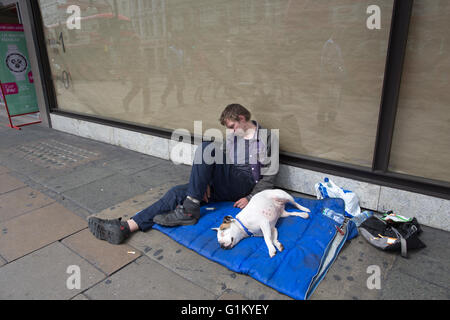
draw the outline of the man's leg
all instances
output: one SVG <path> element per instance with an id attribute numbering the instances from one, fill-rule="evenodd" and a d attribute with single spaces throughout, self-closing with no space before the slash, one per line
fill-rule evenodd
<path id="1" fill-rule="evenodd" d="M 203 151 L 208 145 L 212 152 L 212 157 L 215 157 L 214 146 L 209 142 L 203 142 L 201 146 L 198 147 L 195 154 L 194 161 L 191 171 L 190 179 L 187 190 L 186 199 L 184 199 L 182 207 L 176 209 L 168 214 L 162 214 L 154 217 L 154 222 L 161 225 L 168 226 L 173 226 L 195 224 L 200 217 L 200 204 L 206 191 L 208 185 L 212 179 L 215 173 L 222 164 L 218 164 L 212 161 L 205 162 L 203 158 Z"/>
<path id="2" fill-rule="evenodd" d="M 132 232 L 139 230 L 145 231 L 149 229 L 153 226 L 153 216 L 175 209 L 177 205 L 182 203 L 186 196 L 188 186 L 187 184 L 173 187 L 159 200 L 147 208 L 139 212 L 126 222 L 121 221 L 121 218 L 112 220 L 107 220 L 94 217 L 89 218 L 88 222 L 91 233 L 97 238 L 101 240 L 105 240 L 113 244 L 119 244 L 129 237 Z"/>
<path id="3" fill-rule="evenodd" d="M 252 190 L 255 183 L 250 172 L 246 172 L 237 169 L 231 164 L 225 163 L 224 155 L 221 151 L 221 160 L 219 163 L 213 162 L 210 164 L 206 163 L 202 157 L 204 148 L 208 146 L 211 142 L 206 142 L 196 150 L 195 159 L 192 169 L 186 197 L 181 208 L 177 208 L 175 211 L 168 214 L 158 215 L 154 218 L 155 223 L 166 226 L 174 226 L 190 224 L 195 224 L 200 217 L 200 203 L 206 191 L 208 184 L 212 187 L 211 201 L 235 201 L 248 195 Z M 214 157 L 214 151 L 211 156 Z M 211 149 L 214 146 L 210 145 Z"/>
<path id="4" fill-rule="evenodd" d="M 140 230 L 145 231 L 151 228 L 155 224 L 154 220 L 155 216 L 169 212 L 175 210 L 177 206 L 183 204 L 183 203 L 187 196 L 188 184 L 183 185 L 179 185 L 172 188 L 159 200 L 147 208 L 137 213 L 131 219 L 138 225 Z"/>
<path id="5" fill-rule="evenodd" d="M 251 172 L 247 172 L 237 169 L 232 165 L 223 165 L 218 171 L 216 175 L 215 173 L 211 182 L 211 201 L 215 202 L 228 201 L 236 201 L 248 195 L 252 191 L 255 184 Z"/>

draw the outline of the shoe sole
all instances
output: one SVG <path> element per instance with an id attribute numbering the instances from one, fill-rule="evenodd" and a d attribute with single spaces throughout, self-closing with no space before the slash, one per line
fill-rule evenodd
<path id="1" fill-rule="evenodd" d="M 89 229 L 91 232 L 97 239 L 106 241 L 111 244 L 119 244 L 123 241 L 117 236 L 117 233 L 106 229 L 102 220 L 98 218 L 93 217 L 95 218 L 89 218 L 88 223 Z"/>
<path id="2" fill-rule="evenodd" d="M 198 220 L 191 220 L 185 221 L 173 222 L 159 221 L 159 222 L 154 219 L 153 218 L 153 222 L 159 225 L 164 226 L 170 227 L 181 226 L 193 225 L 197 223 Z"/>

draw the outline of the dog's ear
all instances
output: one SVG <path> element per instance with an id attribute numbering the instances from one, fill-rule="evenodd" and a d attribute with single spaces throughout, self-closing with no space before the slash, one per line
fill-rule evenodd
<path id="1" fill-rule="evenodd" d="M 219 231 L 219 228 L 211 228 L 212 230 Z"/>
<path id="2" fill-rule="evenodd" d="M 228 215 L 226 216 L 225 216 L 222 223 L 220 227 L 220 230 L 224 230 L 230 227 L 230 225 L 233 219 L 233 217 L 229 215 Z"/>
<path id="3" fill-rule="evenodd" d="M 231 222 L 233 218 L 232 216 L 228 215 L 226 216 L 225 216 L 222 223 L 226 224 L 227 223 L 231 223 Z"/>

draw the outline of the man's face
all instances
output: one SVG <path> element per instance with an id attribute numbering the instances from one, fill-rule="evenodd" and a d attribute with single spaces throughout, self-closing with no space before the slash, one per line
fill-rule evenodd
<path id="1" fill-rule="evenodd" d="M 245 123 L 246 125 L 245 119 L 240 118 L 242 119 L 240 121 L 232 120 L 228 120 L 230 119 L 225 120 L 225 125 L 227 129 L 233 130 L 234 134 L 238 135 L 239 136 L 244 136 L 245 134 Z"/>

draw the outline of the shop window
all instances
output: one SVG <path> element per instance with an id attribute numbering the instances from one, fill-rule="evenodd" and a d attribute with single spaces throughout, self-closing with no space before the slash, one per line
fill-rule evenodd
<path id="1" fill-rule="evenodd" d="M 390 167 L 391 171 L 443 181 L 450 182 L 450 38 L 450 19 L 450 1 L 435 1 L 415 0 L 413 8 L 401 85 L 396 121 L 391 152 Z"/>
<path id="2" fill-rule="evenodd" d="M 376 134 L 393 4 L 393 0 L 342 0 L 338 1 L 282 0 L 267 1 L 255 0 L 196 0 L 152 1 L 152 10 L 139 11 L 139 2 L 109 1 L 91 1 L 97 12 L 91 15 L 84 11 L 86 0 L 69 2 L 79 5 L 82 11 L 81 29 L 72 31 L 78 35 L 65 40 L 65 51 L 60 47 L 48 51 L 57 94 L 58 109 L 166 129 L 186 128 L 193 133 L 194 120 L 203 120 L 203 129 L 221 128 L 218 119 L 221 111 L 230 103 L 240 103 L 252 111 L 254 118 L 264 126 L 280 130 L 280 151 L 371 167 Z M 67 18 L 66 7 L 55 0 L 40 0 L 46 38 L 58 40 L 66 27 L 64 22 Z M 380 29 L 369 29 L 366 22 L 370 16 L 366 9 L 373 4 L 380 8 Z M 63 81 L 62 72 L 69 75 L 70 85 Z M 148 31 L 146 38 L 139 30 L 144 25 Z M 108 19 L 108 24 L 99 23 Z"/>

